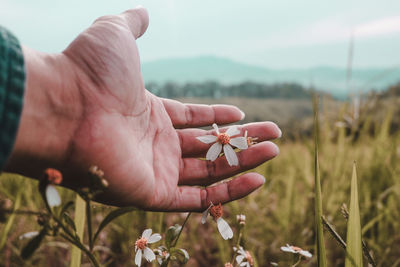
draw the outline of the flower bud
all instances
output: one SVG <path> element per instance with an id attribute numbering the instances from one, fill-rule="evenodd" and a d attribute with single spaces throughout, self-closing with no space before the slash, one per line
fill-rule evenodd
<path id="1" fill-rule="evenodd" d="M 237 222 L 241 225 L 245 225 L 246 217 L 245 215 L 241 214 L 236 216 L 237 220 Z"/>

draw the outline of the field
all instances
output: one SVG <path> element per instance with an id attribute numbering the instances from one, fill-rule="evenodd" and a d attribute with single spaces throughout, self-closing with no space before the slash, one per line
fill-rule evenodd
<path id="1" fill-rule="evenodd" d="M 293 266 L 295 255 L 281 251 L 280 247 L 289 244 L 298 246 L 315 254 L 314 181 L 314 145 L 312 135 L 312 101 L 302 100 L 219 99 L 182 99 L 187 102 L 226 103 L 238 105 L 247 113 L 246 121 L 272 120 L 283 126 L 283 136 L 278 142 L 281 153 L 277 158 L 255 169 L 268 180 L 263 187 L 244 199 L 225 205 L 224 216 L 234 230 L 235 236 L 231 241 L 223 241 L 211 219 L 205 226 L 200 223 L 201 214 L 194 214 L 189 217 L 176 247 L 186 249 L 191 256 L 186 266 L 221 266 L 232 260 L 232 247 L 236 245 L 239 226 L 235 218 L 239 214 L 247 215 L 240 244 L 251 253 L 256 266 L 271 266 L 272 261 L 280 266 Z M 350 189 L 353 161 L 357 165 L 359 202 L 363 238 L 378 266 L 400 266 L 400 168 L 398 163 L 400 159 L 400 134 L 397 130 L 398 120 L 398 99 L 364 99 L 360 105 L 353 105 L 323 97 L 320 110 L 319 152 L 323 215 L 341 237 L 346 240 L 346 221 L 341 212 L 342 205 L 350 203 Z M 26 260 L 20 256 L 21 250 L 28 241 L 18 239 L 23 233 L 41 229 L 37 223 L 37 215 L 30 215 L 23 212 L 9 212 L 15 209 L 21 211 L 44 211 L 45 207 L 37 189 L 37 181 L 2 173 L 0 184 L 2 207 L 0 231 L 1 266 L 69 266 L 71 246 L 61 238 L 48 236 L 32 256 Z M 165 233 L 169 226 L 183 223 L 188 214 L 133 211 L 122 216 L 106 227 L 99 236 L 94 251 L 103 266 L 134 266 L 135 242 L 145 228 L 152 228 L 154 232 Z M 328 266 L 344 266 L 345 251 L 329 232 L 324 231 Z M 93 224 L 98 225 L 108 212 L 114 208 L 93 203 Z M 76 199 L 73 191 L 61 190 L 63 202 Z M 299 266 L 317 266 L 317 260 L 315 256 L 309 260 L 302 261 Z M 83 255 L 82 266 L 90 266 L 88 258 Z M 175 262 L 170 266 L 181 266 Z M 158 266 L 154 263 L 147 266 Z"/>

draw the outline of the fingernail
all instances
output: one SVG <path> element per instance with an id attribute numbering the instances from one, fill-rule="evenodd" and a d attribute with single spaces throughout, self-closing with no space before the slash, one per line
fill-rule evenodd
<path id="1" fill-rule="evenodd" d="M 266 179 L 263 175 L 262 177 L 263 181 L 262 184 L 265 184 L 266 180 Z"/>
<path id="2" fill-rule="evenodd" d="M 241 115 L 241 119 L 242 121 L 245 117 L 245 113 L 241 110 L 240 109 Z"/>
<path id="3" fill-rule="evenodd" d="M 279 134 L 278 132 L 278 137 L 276 138 L 281 138 L 282 136 L 282 132 L 280 128 L 278 128 Z"/>

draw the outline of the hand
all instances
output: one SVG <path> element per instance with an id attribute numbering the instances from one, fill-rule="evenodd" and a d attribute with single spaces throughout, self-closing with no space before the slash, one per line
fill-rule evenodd
<path id="1" fill-rule="evenodd" d="M 210 201 L 223 203 L 245 196 L 263 184 L 265 178 L 255 173 L 244 174 L 228 182 L 205 188 L 196 186 L 206 186 L 256 166 L 278 155 L 278 149 L 273 143 L 265 141 L 280 136 L 280 129 L 274 124 L 269 122 L 249 124 L 241 127 L 243 133 L 248 129 L 249 136 L 258 137 L 261 142 L 238 154 L 240 166 L 230 168 L 223 156 L 214 162 L 201 160 L 196 157 L 204 157 L 209 146 L 195 139 L 196 136 L 205 135 L 207 131 L 189 127 L 231 123 L 243 118 L 242 112 L 235 107 L 220 105 L 211 106 L 186 104 L 154 96 L 144 88 L 136 39 L 144 33 L 148 25 L 148 15 L 144 8 L 136 8 L 115 16 L 101 17 L 90 27 L 76 38 L 62 54 L 48 55 L 24 48 L 28 74 L 27 89 L 21 123 L 13 153 L 7 165 L 7 170 L 38 178 L 45 167 L 57 167 L 64 175 L 64 185 L 74 189 L 87 183 L 87 171 L 92 164 L 103 170 L 110 185 L 99 201 L 115 205 L 132 205 L 151 210 L 199 211 L 206 208 Z"/>

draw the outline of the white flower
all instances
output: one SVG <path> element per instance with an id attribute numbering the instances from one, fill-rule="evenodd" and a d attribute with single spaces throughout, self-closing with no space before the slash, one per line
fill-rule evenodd
<path id="1" fill-rule="evenodd" d="M 61 205 L 61 199 L 59 195 L 57 190 L 54 185 L 50 184 L 49 183 L 46 187 L 45 192 L 46 198 L 48 203 L 50 207 L 53 207 Z"/>
<path id="2" fill-rule="evenodd" d="M 33 231 L 25 233 L 20 236 L 19 237 L 20 240 L 25 239 L 30 239 L 35 237 L 39 235 L 39 232 L 37 231 Z"/>
<path id="3" fill-rule="evenodd" d="M 206 144 L 214 143 L 209 149 L 206 155 L 206 159 L 213 161 L 217 159 L 222 149 L 230 166 L 235 166 L 239 165 L 237 156 L 232 146 L 236 147 L 243 150 L 248 148 L 247 138 L 241 137 L 231 138 L 231 137 L 239 134 L 241 132 L 237 128 L 237 126 L 233 126 L 229 127 L 225 133 L 220 133 L 218 127 L 214 122 L 213 126 L 218 136 L 213 135 L 209 135 L 201 136 L 197 137 L 197 139 Z"/>
<path id="4" fill-rule="evenodd" d="M 216 206 L 211 203 L 211 204 L 208 209 L 204 211 L 201 220 L 202 224 L 204 224 L 205 223 L 209 213 L 217 223 L 217 227 L 221 235 L 225 240 L 233 238 L 233 232 L 229 225 L 222 217 L 223 211 L 221 203 L 220 204 Z"/>
<path id="5" fill-rule="evenodd" d="M 235 246 L 234 248 L 235 252 L 237 250 L 238 257 L 237 255 L 236 257 L 236 261 L 239 266 L 241 266 L 250 267 L 254 265 L 254 261 L 249 251 L 245 251 L 240 245 L 238 250 Z"/>
<path id="6" fill-rule="evenodd" d="M 142 255 L 144 255 L 144 258 L 149 262 L 153 261 L 156 257 L 154 253 L 151 249 L 147 247 L 147 244 L 149 244 L 157 242 L 161 239 L 161 235 L 156 233 L 152 235 L 152 229 L 145 229 L 141 237 L 135 242 L 135 249 L 136 253 L 135 258 L 135 264 L 140 267 L 142 259 Z"/>
<path id="7" fill-rule="evenodd" d="M 285 247 L 281 247 L 281 250 L 285 252 L 291 252 L 289 253 L 299 254 L 305 257 L 310 258 L 312 257 L 312 254 L 308 251 L 306 251 L 300 248 L 295 246 L 291 246 L 287 244 Z"/>

